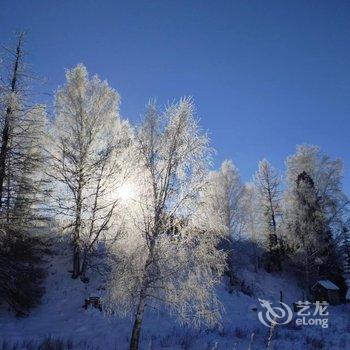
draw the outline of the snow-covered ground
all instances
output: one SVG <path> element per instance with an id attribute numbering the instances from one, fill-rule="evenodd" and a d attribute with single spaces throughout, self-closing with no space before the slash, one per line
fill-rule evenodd
<path id="1" fill-rule="evenodd" d="M 29 317 L 17 318 L 2 309 L 0 315 L 0 349 L 19 349 L 37 349 L 42 341 L 49 338 L 64 343 L 64 347 L 58 348 L 83 349 L 127 349 L 132 323 L 131 319 L 105 315 L 96 309 L 85 310 L 82 306 L 86 297 L 98 294 L 99 283 L 92 281 L 88 284 L 84 284 L 78 280 L 73 280 L 69 277 L 70 257 L 68 250 L 62 250 L 67 253 L 57 253 L 49 259 L 49 271 L 46 283 L 46 293 L 40 306 L 32 311 Z M 257 274 L 247 268 L 241 271 L 241 276 L 254 292 L 253 297 L 239 292 L 229 293 L 224 283 L 217 289 L 225 310 L 221 326 L 214 329 L 202 329 L 196 330 L 179 324 L 164 312 L 150 311 L 145 318 L 140 349 L 267 349 L 270 329 L 260 323 L 257 316 L 258 312 L 262 310 L 259 304 L 258 298 L 278 302 L 282 290 L 283 300 L 288 304 L 301 299 L 301 293 L 292 277 L 284 275 L 278 276 L 266 273 L 261 269 Z M 294 321 L 284 326 L 279 326 L 273 331 L 270 349 L 330 349 L 350 349 L 350 305 L 329 306 L 329 328 L 314 326 L 295 327 Z M 51 349 L 49 346 L 42 349 Z"/>

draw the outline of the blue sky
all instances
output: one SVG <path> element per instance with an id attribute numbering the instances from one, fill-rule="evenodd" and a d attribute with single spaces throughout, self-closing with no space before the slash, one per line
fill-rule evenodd
<path id="1" fill-rule="evenodd" d="M 133 122 L 138 120 L 149 97 L 156 97 L 161 104 L 188 94 L 194 97 L 203 128 L 207 130 L 217 151 L 216 166 L 225 158 L 231 158 L 239 168 L 244 180 L 250 180 L 259 160 L 265 157 L 283 171 L 285 157 L 293 153 L 296 144 L 304 143 L 317 144 L 329 155 L 342 158 L 345 163 L 345 190 L 350 194 L 350 1 L 301 1 L 296 0 L 274 1 L 213 1 L 200 0 L 98 1 L 84 0 L 38 1 L 0 0 L 0 42 L 9 45 L 15 31 L 26 29 L 28 59 L 35 71 L 48 81 L 36 91 L 50 94 L 64 82 L 64 70 L 82 61 L 91 73 L 96 73 L 111 84 L 122 96 L 121 114 Z M 51 98 L 44 94 L 37 98 L 51 102 Z"/>

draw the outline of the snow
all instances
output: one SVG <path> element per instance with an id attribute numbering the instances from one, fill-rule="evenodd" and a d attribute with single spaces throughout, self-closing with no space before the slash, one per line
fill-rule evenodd
<path id="1" fill-rule="evenodd" d="M 49 259 L 49 273 L 46 283 L 46 293 L 41 306 L 32 311 L 28 318 L 17 318 L 1 309 L 0 316 L 0 349 L 3 341 L 7 344 L 20 344 L 24 341 L 31 340 L 38 343 L 44 339 L 50 337 L 74 344 L 73 349 L 97 349 L 106 350 L 113 349 L 128 350 L 132 320 L 115 316 L 108 316 L 95 309 L 83 310 L 84 299 L 92 295 L 100 295 L 102 279 L 96 274 L 87 285 L 78 280 L 71 280 L 69 272 L 71 261 L 70 251 L 62 246 Z M 179 324 L 163 310 L 148 312 L 144 321 L 140 349 L 157 349 L 222 350 L 226 349 L 247 350 L 253 338 L 252 349 L 265 349 L 270 330 L 259 322 L 257 315 L 260 308 L 258 297 L 277 303 L 280 297 L 280 291 L 283 291 L 283 301 L 289 305 L 301 299 L 302 294 L 294 279 L 287 274 L 269 274 L 260 269 L 257 274 L 247 265 L 241 272 L 239 277 L 244 279 L 246 284 L 252 286 L 254 296 L 249 296 L 237 291 L 230 294 L 224 280 L 218 291 L 219 298 L 225 309 L 221 327 L 193 329 Z M 314 349 L 321 343 L 323 349 L 350 349 L 350 304 L 329 307 L 329 328 L 307 326 L 297 327 L 290 325 L 277 327 L 272 349 L 291 349 L 295 350 Z M 38 349 L 23 346 L 18 349 Z"/>
<path id="2" fill-rule="evenodd" d="M 329 280 L 320 280 L 315 284 L 320 284 L 322 286 L 327 289 L 334 290 L 339 290 L 339 287 L 338 287 L 333 283 Z"/>
<path id="3" fill-rule="evenodd" d="M 350 288 L 348 288 L 346 295 L 346 297 L 345 297 L 347 301 L 350 301 Z"/>

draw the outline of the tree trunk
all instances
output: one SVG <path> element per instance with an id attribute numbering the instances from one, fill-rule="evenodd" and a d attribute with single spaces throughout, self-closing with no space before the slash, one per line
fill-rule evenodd
<path id="1" fill-rule="evenodd" d="M 7 195 L 6 202 L 6 222 L 9 223 L 10 221 L 10 215 L 11 189 L 11 179 L 12 177 L 8 173 L 6 184 L 6 197 Z M 10 157 L 8 157 L 7 162 L 7 169 L 11 169 L 11 164 Z M 1 200 L 0 200 L 1 203 L 3 201 Z"/>
<path id="2" fill-rule="evenodd" d="M 233 245 L 234 245 L 233 237 L 231 236 L 228 240 L 229 247 L 227 257 L 227 270 L 229 278 L 229 282 L 232 289 L 234 287 L 237 281 L 235 271 L 235 262 L 234 249 Z"/>
<path id="3" fill-rule="evenodd" d="M 73 271 L 72 278 L 75 279 L 80 275 L 80 249 L 79 244 L 74 243 L 73 252 Z"/>
<path id="4" fill-rule="evenodd" d="M 139 342 L 142 324 L 145 307 L 145 303 L 146 299 L 145 294 L 143 290 L 141 290 L 139 299 L 139 303 L 138 305 L 132 332 L 132 334 L 130 342 L 130 350 L 138 350 L 139 346 Z"/>
<path id="5" fill-rule="evenodd" d="M 269 236 L 269 260 L 270 270 L 271 268 L 275 271 L 281 271 L 282 269 L 281 258 L 281 250 L 278 244 L 277 229 L 276 217 L 275 210 L 273 204 L 273 200 L 271 192 L 270 184 L 269 183 L 268 192 L 268 198 L 269 202 L 271 219 L 273 231 Z"/>
<path id="6" fill-rule="evenodd" d="M 9 135 L 9 120 L 11 112 L 11 108 L 9 106 L 6 111 L 5 122 L 5 123 L 2 134 L 2 140 L 0 154 L 0 208 L 2 207 L 3 201 L 3 192 L 5 177 L 5 172 L 6 166 L 5 168 L 6 163 L 8 147 Z"/>
<path id="7" fill-rule="evenodd" d="M 10 104 L 6 109 L 4 125 L 2 132 L 2 137 L 0 153 L 0 208 L 2 207 L 3 197 L 4 184 L 6 171 L 5 172 L 6 166 L 6 162 L 8 150 L 8 146 L 10 135 L 9 136 L 10 126 L 10 120 L 12 112 L 13 112 Z M 16 50 L 15 59 L 12 76 L 11 83 L 11 93 L 16 93 L 17 91 L 18 72 L 21 54 L 21 47 L 23 36 L 23 34 L 20 34 Z"/>
<path id="8" fill-rule="evenodd" d="M 73 271 L 72 278 L 75 279 L 79 276 L 81 272 L 80 267 L 80 241 L 79 243 L 80 237 L 81 223 L 82 201 L 82 190 L 80 184 L 77 193 L 76 217 L 75 222 L 74 231 L 74 235 L 73 240 L 74 238 L 73 259 Z"/>
<path id="9" fill-rule="evenodd" d="M 89 254 L 87 250 L 85 248 L 83 255 L 82 261 L 80 274 L 80 278 L 82 282 L 87 283 L 89 282 L 89 278 L 86 275 L 88 264 L 88 254 Z"/>

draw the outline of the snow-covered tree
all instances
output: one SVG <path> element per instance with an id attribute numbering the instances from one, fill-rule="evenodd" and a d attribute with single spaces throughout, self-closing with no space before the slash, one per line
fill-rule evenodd
<path id="1" fill-rule="evenodd" d="M 296 186 L 293 192 L 289 210 L 287 214 L 287 225 L 289 236 L 289 246 L 291 250 L 291 256 L 293 263 L 298 269 L 302 277 L 303 286 L 307 291 L 316 280 L 320 278 L 330 278 L 340 273 L 339 264 L 335 250 L 332 234 L 328 225 L 326 216 L 323 211 L 313 179 L 304 171 L 296 177 Z"/>
<path id="2" fill-rule="evenodd" d="M 244 186 L 240 179 L 238 170 L 230 160 L 225 160 L 218 171 L 211 172 L 209 179 L 209 190 L 207 191 L 212 204 L 213 215 L 218 214 L 226 231 L 228 236 L 239 236 L 242 230 L 243 223 L 244 225 L 242 206 L 242 200 L 244 193 Z"/>
<path id="3" fill-rule="evenodd" d="M 7 55 L 4 60 L 1 73 L 2 77 L 0 85 L 0 122 L 1 138 L 0 161 L 0 278 L 1 282 L 0 291 L 0 298 L 9 304 L 16 313 L 21 315 L 26 314 L 29 308 L 39 303 L 42 293 L 41 283 L 44 276 L 40 264 L 42 256 L 42 241 L 31 234 L 40 219 L 40 212 L 43 180 L 42 171 L 44 162 L 43 143 L 46 119 L 44 107 L 39 105 L 31 105 L 28 96 L 28 90 L 29 76 L 23 58 L 23 34 L 20 33 L 15 50 L 6 49 Z"/>
<path id="4" fill-rule="evenodd" d="M 216 229 L 221 235 L 223 239 L 220 245 L 228 254 L 228 271 L 231 285 L 235 283 L 234 262 L 234 240 L 239 238 L 245 224 L 245 215 L 243 202 L 244 192 L 245 188 L 240 179 L 238 170 L 230 160 L 225 160 L 218 171 L 211 172 L 209 176 L 209 182 L 205 197 L 205 211 L 216 223 Z"/>
<path id="5" fill-rule="evenodd" d="M 344 225 L 342 238 L 343 254 L 344 258 L 343 265 L 344 266 L 343 268 L 344 274 L 348 275 L 349 280 L 350 278 L 350 230 L 347 225 Z"/>
<path id="6" fill-rule="evenodd" d="M 43 167 L 45 163 L 43 147 L 44 143 L 46 128 L 46 115 L 44 106 L 37 105 L 26 111 L 25 115 L 18 118 L 12 126 L 13 136 L 11 137 L 7 161 L 8 167 L 6 174 L 6 183 L 4 196 L 7 218 L 10 218 L 17 225 L 25 226 L 29 227 L 35 225 L 36 222 L 42 218 L 42 212 L 41 207 L 44 199 L 43 196 L 44 188 Z"/>
<path id="7" fill-rule="evenodd" d="M 225 266 L 225 254 L 217 249 L 218 236 L 209 229 L 210 216 L 204 220 L 199 214 L 202 191 L 206 188 L 207 170 L 209 155 L 208 138 L 200 132 L 197 121 L 194 117 L 194 106 L 192 100 L 186 98 L 167 107 L 161 114 L 153 103 L 149 105 L 145 119 L 136 132 L 135 156 L 138 163 L 125 200 L 125 217 L 124 236 L 115 243 L 116 259 L 113 263 L 111 276 L 108 286 L 108 304 L 110 309 L 126 313 L 134 312 L 134 322 L 130 344 L 130 349 L 138 349 L 139 340 L 145 309 L 151 307 L 165 306 L 183 322 L 198 324 L 204 322 L 211 324 L 218 322 L 220 315 L 220 305 L 216 297 L 214 288 Z"/>
<path id="8" fill-rule="evenodd" d="M 348 223 L 344 225 L 342 239 L 342 259 L 343 277 L 347 288 L 346 299 L 349 300 L 350 298 L 350 231 L 348 226 L 349 224 Z"/>
<path id="9" fill-rule="evenodd" d="M 46 118 L 44 105 L 31 105 L 28 99 L 28 87 L 29 79 L 24 60 L 23 47 L 23 33 L 20 33 L 15 50 L 7 49 L 8 55 L 5 60 L 2 83 L 0 87 L 0 122 L 1 138 L 0 161 L 0 205 L 2 221 L 8 223 L 12 219 L 17 219 L 17 225 L 20 221 L 29 225 L 31 219 L 29 215 L 37 201 L 42 179 L 39 174 L 42 168 L 43 160 L 43 141 L 45 129 Z"/>
<path id="10" fill-rule="evenodd" d="M 121 168 L 121 156 L 130 143 L 130 129 L 127 123 L 122 121 L 119 117 L 119 94 L 108 86 L 107 82 L 100 80 L 97 76 L 89 77 L 86 68 L 80 63 L 76 68 L 67 71 L 66 76 L 67 81 L 65 86 L 57 91 L 55 104 L 56 116 L 50 137 L 48 150 L 51 162 L 48 175 L 53 181 L 52 200 L 53 208 L 65 223 L 65 227 L 72 234 L 73 242 L 73 279 L 80 275 L 84 280 L 90 251 L 102 233 L 107 231 L 111 225 L 111 221 L 118 200 L 115 194 L 118 186 L 122 183 L 123 170 Z"/>
<path id="11" fill-rule="evenodd" d="M 23 33 L 21 33 L 18 38 L 17 46 L 14 52 L 10 51 L 14 58 L 10 60 L 7 75 L 7 82 L 1 86 L 1 115 L 2 119 L 1 132 L 0 167 L 0 208 L 2 207 L 3 201 L 3 196 L 6 178 L 6 165 L 10 146 L 12 123 L 16 119 L 21 107 L 23 98 L 22 84 L 24 64 L 23 63 Z"/>
<path id="12" fill-rule="evenodd" d="M 284 199 L 285 223 L 285 229 L 291 250 L 291 257 L 293 262 L 305 269 L 304 280 L 306 287 L 315 277 L 327 277 L 337 281 L 340 275 L 340 263 L 337 258 L 339 246 L 338 240 L 341 236 L 343 228 L 343 222 L 348 213 L 348 200 L 342 189 L 342 162 L 338 160 L 332 160 L 327 156 L 322 154 L 317 146 L 299 145 L 295 154 L 287 159 L 286 189 Z"/>
<path id="13" fill-rule="evenodd" d="M 266 258 L 266 268 L 269 272 L 274 270 L 281 271 L 281 251 L 283 246 L 278 224 L 281 214 L 281 201 L 280 178 L 277 172 L 266 159 L 259 162 L 259 167 L 254 177 L 254 182 L 257 194 L 258 204 L 258 209 L 260 213 L 262 221 L 261 227 L 264 235 L 265 247 L 267 251 Z"/>
<path id="14" fill-rule="evenodd" d="M 287 158 L 286 165 L 287 165 L 286 184 L 287 189 L 285 199 L 286 204 L 288 207 L 288 195 L 295 190 L 297 176 L 305 171 L 313 180 L 319 203 L 324 214 L 327 224 L 331 228 L 333 236 L 338 236 L 342 231 L 344 218 L 349 212 L 349 201 L 342 188 L 343 170 L 343 165 L 341 160 L 337 159 L 333 160 L 328 156 L 322 153 L 319 147 L 310 145 L 301 145 L 297 147 L 295 154 Z"/>
<path id="15" fill-rule="evenodd" d="M 255 272 L 257 272 L 260 265 L 260 248 L 265 246 L 266 239 L 260 234 L 261 230 L 261 224 L 263 221 L 260 214 L 260 209 L 257 198 L 257 189 L 253 183 L 246 183 L 245 186 L 245 190 L 243 200 L 243 204 L 245 228 L 245 236 L 247 240 L 251 242 L 252 246 L 251 255 L 254 268 Z"/>

